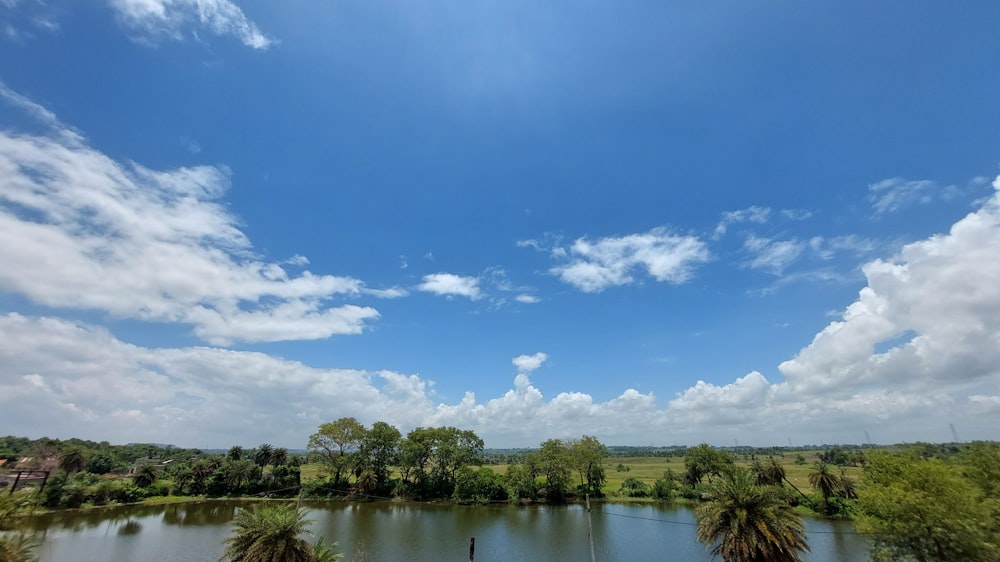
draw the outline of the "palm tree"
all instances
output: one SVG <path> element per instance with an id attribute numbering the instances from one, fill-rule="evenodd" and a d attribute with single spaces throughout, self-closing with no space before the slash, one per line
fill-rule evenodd
<path id="1" fill-rule="evenodd" d="M 233 534 L 225 540 L 226 549 L 219 561 L 244 562 L 314 562 L 316 558 L 316 548 L 300 536 L 306 532 L 305 527 L 312 522 L 305 519 L 305 512 L 296 508 L 291 504 L 281 504 L 263 503 L 252 509 L 241 509 L 235 514 Z"/>
<path id="2" fill-rule="evenodd" d="M 133 483 L 140 488 L 145 488 L 149 486 L 157 480 L 158 475 L 155 468 L 151 465 L 147 464 L 137 468 L 133 476 Z"/>
<path id="3" fill-rule="evenodd" d="M 753 475 L 747 469 L 735 467 L 726 471 L 713 482 L 709 490 L 709 500 L 695 511 L 698 523 L 697 540 L 713 546 L 711 551 L 713 555 L 720 555 L 725 562 L 801 562 L 800 552 L 809 550 L 800 516 L 791 508 L 775 487 L 755 485 Z"/>
<path id="4" fill-rule="evenodd" d="M 227 460 L 237 461 L 241 460 L 243 456 L 243 448 L 237 445 L 233 445 L 229 450 L 227 454 Z"/>
<path id="5" fill-rule="evenodd" d="M 272 451 L 269 461 L 271 465 L 275 467 L 281 466 L 286 464 L 288 460 L 288 450 L 285 448 L 277 448 Z"/>
<path id="6" fill-rule="evenodd" d="M 232 492 L 238 492 L 240 488 L 250 481 L 255 472 L 255 465 L 251 462 L 247 460 L 240 460 L 226 463 L 227 475 L 227 483 L 230 487 Z"/>
<path id="7" fill-rule="evenodd" d="M 768 485 L 782 486 L 785 479 L 786 472 L 781 462 L 772 457 L 764 467 L 765 481 L 766 479 Z"/>
<path id="8" fill-rule="evenodd" d="M 70 476 L 81 471 L 86 464 L 86 460 L 81 450 L 77 448 L 73 448 L 68 450 L 60 455 L 58 463 L 59 468 L 63 470 Z"/>
<path id="9" fill-rule="evenodd" d="M 264 443 L 257 448 L 254 457 L 255 463 L 262 468 L 270 464 L 274 450 L 270 444 Z"/>
<path id="10" fill-rule="evenodd" d="M 314 546 L 315 554 L 315 562 L 334 562 L 344 557 L 344 555 L 335 550 L 338 545 L 336 542 L 332 543 L 326 543 L 322 537 L 321 537 Z"/>
<path id="11" fill-rule="evenodd" d="M 808 476 L 810 485 L 822 494 L 825 504 L 841 486 L 840 479 L 832 471 L 830 465 L 823 462 L 819 462 L 814 465 L 814 469 Z"/>
<path id="12" fill-rule="evenodd" d="M 35 556 L 35 551 L 40 541 L 32 534 L 28 534 L 24 532 L 17 533 L 0 534 L 0 559 L 4 562 L 35 562 L 39 559 Z"/>

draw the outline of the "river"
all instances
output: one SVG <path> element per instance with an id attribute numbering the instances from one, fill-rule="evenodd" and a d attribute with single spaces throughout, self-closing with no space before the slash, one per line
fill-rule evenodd
<path id="1" fill-rule="evenodd" d="M 512 506 L 471 507 L 387 502 L 363 503 L 306 502 L 313 534 L 339 543 L 349 562 L 363 549 L 369 562 L 468 560 L 470 537 L 476 538 L 475 561 L 590 561 L 587 511 L 580 505 L 520 507 Z M 229 535 L 234 512 L 244 501 L 205 501 L 161 506 L 126 506 L 84 511 L 63 512 L 36 517 L 32 523 L 43 539 L 39 552 L 41 562 L 99 561 L 104 562 L 183 562 L 216 561 L 223 551 L 222 541 Z M 591 514 L 596 560 L 607 562 L 657 560 L 707 562 L 713 559 L 702 544 L 696 541 L 693 512 L 687 506 L 597 503 Z M 867 561 L 867 543 L 849 523 L 805 519 L 811 552 L 804 559 L 811 562 Z"/>

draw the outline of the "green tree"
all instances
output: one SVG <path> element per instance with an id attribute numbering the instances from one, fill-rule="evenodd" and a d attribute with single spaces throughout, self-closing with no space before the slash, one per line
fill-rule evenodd
<path id="1" fill-rule="evenodd" d="M 819 491 L 823 498 L 825 506 L 829 507 L 829 498 L 835 495 L 842 487 L 839 477 L 833 471 L 830 465 L 824 462 L 815 463 L 813 470 L 808 475 L 809 482 L 813 489 Z"/>
<path id="2" fill-rule="evenodd" d="M 16 532 L 0 533 L 0 561 L 7 562 L 35 562 L 39 559 L 34 555 L 40 541 L 31 533 L 20 531 Z"/>
<path id="3" fill-rule="evenodd" d="M 565 498 L 571 479 L 572 463 L 569 451 L 562 441 L 558 439 L 549 439 L 542 443 L 540 449 L 532 454 L 537 456 L 537 461 L 540 472 L 545 478 L 545 497 L 551 501 L 561 501 Z"/>
<path id="4" fill-rule="evenodd" d="M 263 443 L 256 448 L 254 455 L 254 459 L 255 464 L 263 469 L 265 467 L 271 463 L 274 450 L 270 444 L 266 443 Z"/>
<path id="5" fill-rule="evenodd" d="M 242 460 L 244 452 L 243 448 L 237 445 L 233 445 L 229 450 L 227 454 L 227 459 L 233 461 L 237 461 Z"/>
<path id="6" fill-rule="evenodd" d="M 365 434 L 361 441 L 359 455 L 373 475 L 373 489 L 378 490 L 384 490 L 388 485 L 389 481 L 390 467 L 397 462 L 399 445 L 401 438 L 401 434 L 398 429 L 385 422 L 380 421 L 375 423 Z"/>
<path id="7" fill-rule="evenodd" d="M 684 460 L 686 471 L 685 479 L 686 483 L 692 486 L 700 483 L 706 475 L 711 483 L 712 478 L 720 474 L 734 462 L 727 453 L 717 450 L 706 444 L 701 444 L 695 447 L 688 448 L 685 453 Z"/>
<path id="8" fill-rule="evenodd" d="M 155 468 L 152 465 L 146 464 L 138 468 L 137 468 L 133 475 L 133 483 L 140 488 L 146 488 L 153 484 L 158 479 L 158 474 Z"/>
<path id="9" fill-rule="evenodd" d="M 321 456 L 329 468 L 335 484 L 340 484 L 344 475 L 349 473 L 349 468 L 352 464 L 352 457 L 357 451 L 366 432 L 366 428 L 353 417 L 345 417 L 331 422 L 322 424 L 316 433 L 309 437 L 308 448 Z"/>
<path id="10" fill-rule="evenodd" d="M 82 450 L 78 446 L 64 451 L 59 457 L 58 464 L 59 468 L 63 470 L 70 476 L 82 470 L 86 464 L 86 459 Z"/>
<path id="11" fill-rule="evenodd" d="M 225 478 L 231 492 L 238 493 L 240 489 L 252 480 L 256 473 L 256 467 L 254 463 L 248 460 L 244 459 L 243 460 L 227 461 L 221 467 L 225 474 Z"/>
<path id="12" fill-rule="evenodd" d="M 87 462 L 85 467 L 87 471 L 96 474 L 106 474 L 110 472 L 114 469 L 114 462 L 107 454 L 95 454 Z"/>
<path id="13" fill-rule="evenodd" d="M 508 494 L 511 498 L 526 499 L 533 499 L 537 498 L 538 491 L 537 476 L 537 471 L 533 465 L 528 463 L 526 458 L 525 462 L 509 464 L 504 480 Z"/>
<path id="14" fill-rule="evenodd" d="M 1000 560 L 997 538 L 1000 534 L 1000 521 L 990 502 L 984 500 L 983 491 L 973 482 L 962 477 L 961 467 L 951 466 L 936 458 L 925 459 L 915 455 L 894 455 L 886 453 L 873 453 L 868 457 L 859 489 L 857 528 L 861 532 L 871 534 L 873 541 L 872 556 L 877 562 L 891 561 L 940 562 L 948 561 L 981 562 Z"/>
<path id="15" fill-rule="evenodd" d="M 234 528 L 231 536 L 225 540 L 226 548 L 220 560 L 234 562 L 313 562 L 317 559 L 314 546 L 301 537 L 307 532 L 306 526 L 312 522 L 305 518 L 305 512 L 290 504 L 261 503 L 252 509 L 239 509 L 233 520 Z"/>
<path id="16" fill-rule="evenodd" d="M 285 465 L 288 461 L 289 456 L 287 448 L 275 448 L 271 455 L 270 464 L 274 467 Z"/>
<path id="17" fill-rule="evenodd" d="M 698 540 L 710 546 L 713 555 L 721 556 L 724 562 L 801 562 L 800 553 L 809 550 L 800 516 L 789 505 L 776 488 L 769 486 L 757 486 L 750 471 L 738 466 L 726 470 L 710 484 L 708 494 L 709 500 L 696 509 Z"/>
<path id="18" fill-rule="evenodd" d="M 34 504 L 33 493 L 26 490 L 16 492 L 12 494 L 4 490 L 0 494 L 0 561 L 7 562 L 33 562 L 38 560 L 35 554 L 39 542 L 35 534 L 25 530 L 23 526 L 24 521 L 22 517 L 30 512 Z"/>
<path id="19" fill-rule="evenodd" d="M 605 481 L 605 473 L 603 464 L 608 455 L 607 449 L 596 437 L 584 435 L 581 439 L 569 442 L 570 455 L 574 467 L 579 474 L 581 490 L 597 497 L 603 495 L 601 489 Z"/>

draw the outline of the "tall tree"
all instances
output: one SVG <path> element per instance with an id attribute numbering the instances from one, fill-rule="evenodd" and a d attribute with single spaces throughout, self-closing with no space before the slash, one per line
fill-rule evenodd
<path id="1" fill-rule="evenodd" d="M 373 476 L 373 486 L 375 490 L 384 490 L 388 484 L 391 465 L 397 462 L 399 444 L 401 439 L 401 434 L 398 429 L 385 422 L 380 421 L 375 423 L 366 433 L 362 440 L 359 453 Z"/>
<path id="2" fill-rule="evenodd" d="M 306 526 L 312 522 L 305 518 L 305 512 L 290 504 L 261 503 L 252 509 L 239 509 L 233 520 L 234 527 L 232 535 L 225 540 L 226 548 L 220 560 L 234 562 L 314 562 L 316 558 L 315 548 L 301 536 L 307 532 Z"/>
<path id="3" fill-rule="evenodd" d="M 227 459 L 233 461 L 237 461 L 242 460 L 244 452 L 243 448 L 237 445 L 233 445 L 229 450 L 227 454 Z"/>
<path id="4" fill-rule="evenodd" d="M 275 467 L 285 465 L 288 461 L 289 456 L 287 448 L 275 448 L 271 455 L 270 464 Z"/>
<path id="5" fill-rule="evenodd" d="M 732 459 L 727 453 L 715 449 L 709 445 L 704 443 L 686 450 L 684 460 L 686 471 L 685 480 L 688 484 L 693 486 L 700 483 L 705 476 L 710 481 L 733 463 Z"/>
<path id="6" fill-rule="evenodd" d="M 64 470 L 69 476 L 81 471 L 86 464 L 86 459 L 82 450 L 78 447 L 74 447 L 63 452 L 59 457 L 58 464 L 60 469 Z"/>
<path id="7" fill-rule="evenodd" d="M 152 465 L 146 464 L 136 469 L 133 475 L 133 482 L 137 487 L 144 488 L 148 487 L 154 483 L 158 478 L 158 474 L 155 468 Z"/>
<path id="8" fill-rule="evenodd" d="M 256 448 L 254 455 L 254 461 L 258 467 L 263 468 L 270 464 L 274 450 L 270 444 L 266 443 L 263 443 Z"/>
<path id="9" fill-rule="evenodd" d="M 570 441 L 569 446 L 570 455 L 574 467 L 579 474 L 581 487 L 585 492 L 597 496 L 603 495 L 601 489 L 605 480 L 605 475 L 603 463 L 608 454 L 607 449 L 596 437 L 584 435 L 581 439 Z"/>
<path id="10" fill-rule="evenodd" d="M 239 492 L 242 487 L 252 480 L 256 472 L 256 467 L 254 463 L 248 460 L 244 459 L 235 461 L 226 461 L 221 469 L 225 472 L 225 479 L 227 484 L 232 492 Z"/>
<path id="11" fill-rule="evenodd" d="M 833 471 L 830 465 L 824 462 L 815 463 L 813 470 L 809 473 L 808 478 L 809 482 L 813 489 L 819 491 L 823 498 L 825 504 L 841 487 L 840 479 Z"/>
<path id="12" fill-rule="evenodd" d="M 757 486 L 752 472 L 740 467 L 733 467 L 723 471 L 711 484 L 708 493 L 709 500 L 696 509 L 698 540 L 710 546 L 713 555 L 721 556 L 724 562 L 801 562 L 800 553 L 809 550 L 800 516 L 785 500 L 775 487 Z"/>
<path id="13" fill-rule="evenodd" d="M 537 461 L 540 471 L 545 477 L 545 496 L 552 501 L 560 501 L 564 499 L 571 481 L 572 462 L 568 449 L 560 439 L 549 439 L 542 443 L 540 449 L 532 454 L 537 456 Z"/>
<path id="14" fill-rule="evenodd" d="M 349 467 L 353 464 L 352 457 L 357 451 L 366 432 L 366 428 L 353 417 L 345 417 L 331 422 L 322 424 L 317 432 L 309 437 L 308 448 L 322 456 L 331 471 L 334 483 L 340 484 L 344 475 L 349 474 Z"/>

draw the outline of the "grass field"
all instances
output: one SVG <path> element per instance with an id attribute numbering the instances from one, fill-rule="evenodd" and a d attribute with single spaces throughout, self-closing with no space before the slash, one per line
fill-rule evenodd
<path id="1" fill-rule="evenodd" d="M 603 488 L 606 494 L 610 494 L 620 489 L 622 482 L 628 478 L 636 478 L 651 485 L 669 469 L 680 475 L 685 474 L 684 457 L 609 457 L 604 464 L 607 481 Z M 818 451 L 813 451 L 786 451 L 783 457 L 778 457 L 786 472 L 786 478 L 804 493 L 808 494 L 812 492 L 807 478 L 818 460 Z M 307 482 L 327 475 L 325 467 L 314 463 L 301 466 L 302 481 Z M 861 475 L 861 469 L 856 467 L 847 467 L 844 473 L 858 481 Z M 737 457 L 737 465 L 749 467 L 753 460 Z M 495 471 L 502 474 L 506 472 L 507 465 L 489 465 Z M 796 464 L 797 454 L 805 458 L 805 464 Z M 617 470 L 619 464 L 625 466 L 627 470 Z M 757 457 L 763 461 L 768 457 Z"/>

